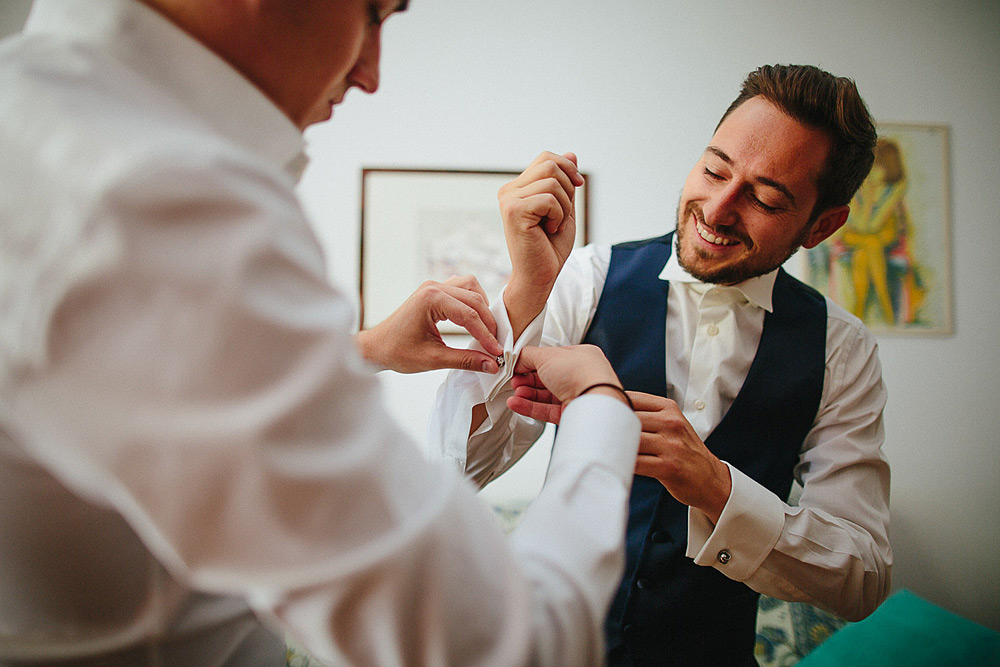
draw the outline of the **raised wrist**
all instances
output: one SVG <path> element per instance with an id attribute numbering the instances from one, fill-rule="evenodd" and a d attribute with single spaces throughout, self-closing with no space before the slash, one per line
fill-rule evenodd
<path id="1" fill-rule="evenodd" d="M 513 334 L 513 340 L 516 341 L 524 330 L 544 309 L 551 289 L 540 290 L 536 288 L 526 288 L 512 284 L 508 284 L 503 293 L 503 303 L 506 310 Z"/>
<path id="2" fill-rule="evenodd" d="M 378 346 L 375 339 L 376 335 L 373 329 L 361 330 L 354 335 L 354 339 L 355 345 L 361 357 L 370 363 L 383 368 L 386 367 L 382 360 L 378 358 Z"/>

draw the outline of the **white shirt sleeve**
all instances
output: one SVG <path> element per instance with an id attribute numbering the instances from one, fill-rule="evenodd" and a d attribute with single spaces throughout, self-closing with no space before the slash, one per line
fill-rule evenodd
<path id="1" fill-rule="evenodd" d="M 888 537 L 889 513 L 889 466 L 881 448 L 884 438 L 882 414 L 886 399 L 875 339 L 858 320 L 828 300 L 829 319 L 825 383 L 819 414 L 803 445 L 795 476 L 803 488 L 796 505 L 789 505 L 732 467 L 733 491 L 716 527 L 699 511 L 689 510 L 688 554 L 698 564 L 714 567 L 734 580 L 742 581 L 755 590 L 782 599 L 806 602 L 855 621 L 870 614 L 888 594 L 891 582 L 892 554 Z"/>
<path id="2" fill-rule="evenodd" d="M 378 379 L 354 349 L 349 302 L 327 284 L 321 253 L 288 184 L 246 164 L 220 159 L 202 169 L 168 164 L 145 164 L 94 203 L 85 220 L 23 279 L 40 299 L 24 316 L 23 329 L 40 335 L 45 343 L 6 367 L 0 395 L 4 428 L 17 437 L 20 448 L 88 502 L 116 510 L 177 580 L 198 591 L 246 598 L 257 613 L 294 637 L 319 658 L 339 664 L 601 664 L 603 649 L 600 626 L 623 565 L 623 533 L 640 424 L 628 408 L 609 396 L 582 396 L 566 408 L 548 481 L 511 542 L 466 482 L 448 468 L 430 465 L 383 409 Z"/>
<path id="3" fill-rule="evenodd" d="M 509 383 L 520 350 L 529 345 L 554 346 L 574 345 L 581 342 L 589 326 L 600 297 L 610 260 L 610 247 L 592 244 L 573 251 L 561 271 L 544 310 L 525 329 L 517 341 L 513 341 L 509 321 L 501 294 L 490 306 L 498 325 L 498 339 L 505 349 L 505 365 L 497 375 L 491 376 L 465 371 L 451 371 L 439 389 L 428 432 L 430 458 L 449 462 L 481 488 L 507 470 L 522 457 L 543 432 L 545 424 L 513 413 L 506 407 L 506 399 L 514 393 Z M 488 417 L 470 437 L 472 407 L 485 403 Z"/>

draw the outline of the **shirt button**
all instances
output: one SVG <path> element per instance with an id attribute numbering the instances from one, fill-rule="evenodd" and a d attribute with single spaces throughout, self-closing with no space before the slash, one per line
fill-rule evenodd
<path id="1" fill-rule="evenodd" d="M 726 564 L 730 561 L 732 557 L 729 551 L 724 549 L 719 552 L 717 556 L 717 560 L 722 564 Z"/>
<path id="2" fill-rule="evenodd" d="M 714 336 L 718 335 L 720 331 L 718 325 L 712 324 L 707 327 L 707 332 L 709 336 Z"/>
<path id="3" fill-rule="evenodd" d="M 699 399 L 694 402 L 694 406 L 698 411 L 705 409 L 706 405 L 706 404 L 703 400 Z"/>

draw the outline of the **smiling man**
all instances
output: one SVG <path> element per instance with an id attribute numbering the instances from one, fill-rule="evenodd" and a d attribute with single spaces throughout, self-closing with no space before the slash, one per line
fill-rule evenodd
<path id="1" fill-rule="evenodd" d="M 722 123 L 685 183 L 679 207 L 677 238 L 680 263 L 688 273 L 704 282 L 733 285 L 775 270 L 801 246 L 814 247 L 846 221 L 848 206 L 832 207 L 813 219 L 819 178 L 832 143 L 824 132 L 803 125 L 759 95 L 740 105 Z"/>
<path id="2" fill-rule="evenodd" d="M 855 621 L 871 613 L 889 592 L 892 557 L 888 539 L 889 468 L 881 450 L 885 396 L 874 338 L 858 320 L 779 268 L 800 246 L 814 247 L 845 223 L 850 199 L 871 167 L 877 133 L 853 82 L 808 66 L 768 66 L 751 73 L 683 185 L 674 231 L 662 237 L 608 247 L 593 245 L 570 253 L 575 226 L 571 210 L 575 156 L 543 154 L 499 195 L 514 272 L 495 311 L 500 339 L 514 358 L 522 345 L 593 343 L 604 350 L 629 392 L 644 428 L 630 503 L 626 572 L 605 625 L 609 665 L 752 665 L 758 593 L 815 604 Z M 481 486 L 505 471 L 541 434 L 542 420 L 559 421 L 562 407 L 534 380 L 453 372 L 441 392 L 434 424 L 444 456 Z M 793 480 L 803 486 L 799 500 L 788 502 Z"/>
<path id="3" fill-rule="evenodd" d="M 494 517 L 453 470 L 429 464 L 382 403 L 376 367 L 408 372 L 445 368 L 498 371 L 496 326 L 478 282 L 465 278 L 425 284 L 378 327 L 352 336 L 355 314 L 346 296 L 328 282 L 323 252 L 294 192 L 305 162 L 302 129 L 329 117 L 349 89 L 377 90 L 382 23 L 406 4 L 387 0 L 36 0 L 23 34 L 0 44 L 0 665 L 83 667 L 282 667 L 286 635 L 330 665 L 600 665 L 603 658 L 600 624 L 621 573 L 626 509 L 640 426 L 609 363 L 597 348 L 535 349 L 520 356 L 518 370 L 533 372 L 569 405 L 549 481 L 522 527 L 508 541 Z M 485 351 L 456 350 L 445 346 L 434 324 L 445 317 L 468 329 Z"/>

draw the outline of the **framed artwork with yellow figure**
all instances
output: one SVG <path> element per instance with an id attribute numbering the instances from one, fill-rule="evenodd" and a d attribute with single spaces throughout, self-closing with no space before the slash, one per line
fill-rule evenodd
<path id="1" fill-rule="evenodd" d="M 945 125 L 878 124 L 879 137 L 872 171 L 851 202 L 851 213 L 845 225 L 831 239 L 804 253 L 803 271 L 805 280 L 858 317 L 875 333 L 945 335 L 953 331 L 949 201 L 948 136 Z"/>

